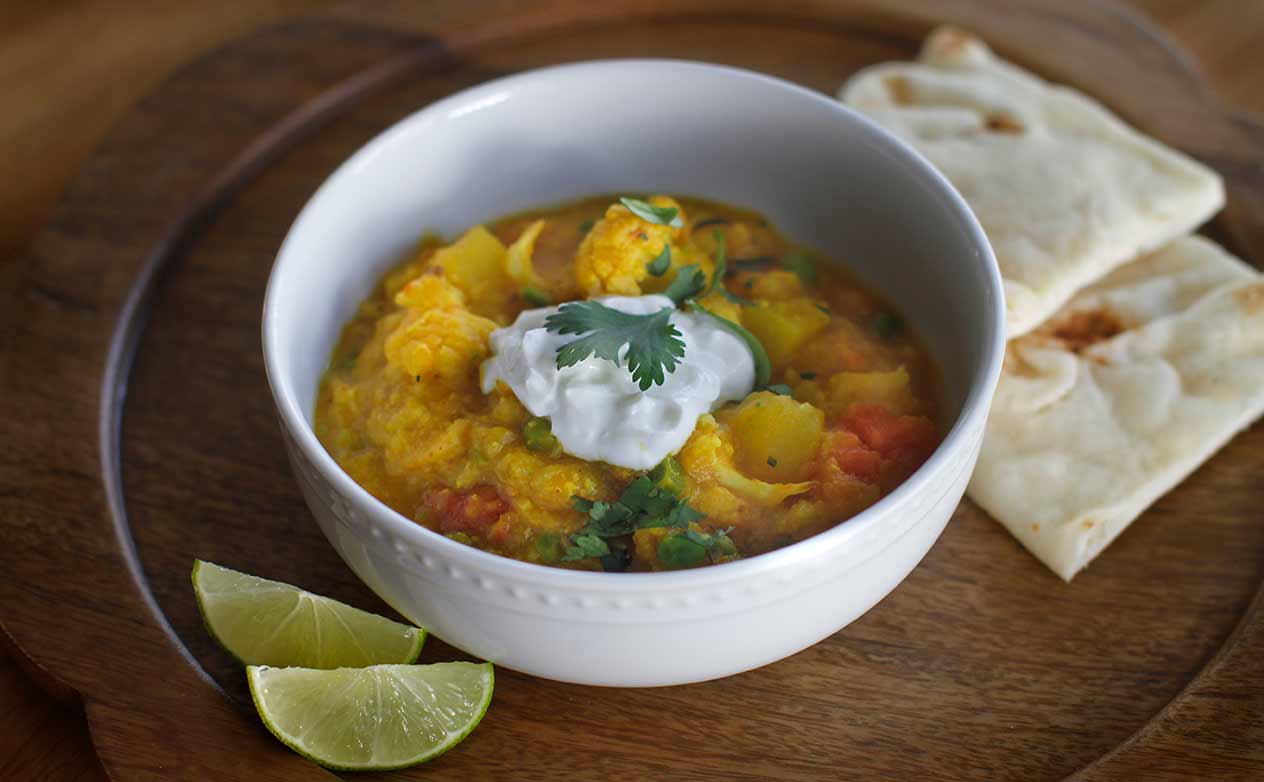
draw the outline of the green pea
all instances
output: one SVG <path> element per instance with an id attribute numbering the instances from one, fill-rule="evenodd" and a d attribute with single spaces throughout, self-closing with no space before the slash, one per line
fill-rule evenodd
<path id="1" fill-rule="evenodd" d="M 661 539 L 658 545 L 658 552 L 659 560 L 666 569 L 680 569 L 693 567 L 703 564 L 707 557 L 707 552 L 705 547 L 681 535 L 670 535 Z"/>
<path id="2" fill-rule="evenodd" d="M 675 458 L 669 455 L 649 473 L 649 477 L 654 484 L 664 490 L 678 497 L 684 493 L 687 487 L 685 474 L 683 468 Z"/>
<path id="3" fill-rule="evenodd" d="M 556 532 L 542 532 L 535 540 L 534 544 L 536 552 L 539 556 L 540 560 L 546 562 L 556 562 L 560 559 L 562 552 L 560 538 Z"/>
<path id="4" fill-rule="evenodd" d="M 556 455 L 561 452 L 560 442 L 551 432 L 551 424 L 549 419 L 541 417 L 532 417 L 524 425 L 522 430 L 525 442 L 528 449 L 552 455 Z"/>
<path id="5" fill-rule="evenodd" d="M 520 294 L 524 301 L 534 306 L 539 307 L 549 306 L 552 302 L 548 294 L 532 286 L 526 286 L 521 290 Z"/>

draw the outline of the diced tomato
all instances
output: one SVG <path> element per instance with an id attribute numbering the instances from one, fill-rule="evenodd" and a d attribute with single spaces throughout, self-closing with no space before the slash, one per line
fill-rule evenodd
<path id="1" fill-rule="evenodd" d="M 425 506 L 436 518 L 440 532 L 447 534 L 459 532 L 482 536 L 504 514 L 509 511 L 509 506 L 497 493 L 493 487 L 480 486 L 467 491 L 459 491 L 445 488 L 430 492 L 425 499 Z"/>
<path id="2" fill-rule="evenodd" d="M 865 444 L 886 457 L 906 462 L 912 460 L 924 461 L 938 444 L 938 432 L 933 422 L 923 416 L 895 415 L 880 405 L 870 405 L 856 404 L 848 411 L 842 422 L 847 429 L 856 433 Z"/>
<path id="3" fill-rule="evenodd" d="M 820 462 L 818 466 L 818 481 L 828 482 L 834 474 L 842 474 L 867 483 L 876 483 L 882 468 L 883 458 L 881 454 L 865 445 L 856 434 L 845 430 L 836 429 L 827 432 L 820 451 Z"/>
<path id="4" fill-rule="evenodd" d="M 876 482 L 881 468 L 882 456 L 877 451 L 861 446 L 836 452 L 833 456 L 842 472 L 853 476 L 863 481 L 871 483 Z"/>

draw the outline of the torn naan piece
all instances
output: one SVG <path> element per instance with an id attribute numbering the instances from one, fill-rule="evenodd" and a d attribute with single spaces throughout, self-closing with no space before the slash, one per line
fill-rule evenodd
<path id="1" fill-rule="evenodd" d="M 1025 334 L 1052 315 L 1077 290 L 1097 280 L 1116 267 L 1185 234 L 1213 215 L 1224 203 L 1223 183 L 1214 171 L 1128 127 L 1099 103 L 1072 89 L 1054 85 L 996 57 L 980 40 L 952 28 L 939 28 L 927 40 L 917 62 L 888 62 L 861 70 L 840 89 L 839 98 L 908 141 L 946 175 L 976 214 L 994 249 L 1004 281 L 1009 337 Z"/>
<path id="2" fill-rule="evenodd" d="M 1185 237 L 1120 269 L 1078 294 L 1040 330 L 1010 342 L 968 496 L 995 517 L 1053 572 L 1069 581 L 1152 503 L 1178 483 L 1264 412 L 1264 276 L 1212 243 L 1199 237 Z"/>

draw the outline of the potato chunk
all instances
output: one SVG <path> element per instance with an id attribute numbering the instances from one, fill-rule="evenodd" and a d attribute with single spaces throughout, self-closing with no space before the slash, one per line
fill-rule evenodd
<path id="1" fill-rule="evenodd" d="M 827 391 L 828 405 L 832 413 L 842 414 L 854 404 L 879 404 L 898 415 L 916 412 L 916 400 L 910 388 L 910 377 L 904 366 L 890 371 L 860 372 L 841 372 L 830 377 Z"/>
<path id="2" fill-rule="evenodd" d="M 471 310 L 485 316 L 505 315 L 516 294 L 516 287 L 506 271 L 506 246 L 481 225 L 470 229 L 455 242 L 436 251 L 430 260 L 429 269 L 439 271 L 465 294 Z"/>
<path id="3" fill-rule="evenodd" d="M 543 283 L 535 271 L 532 261 L 532 257 L 536 241 L 545 225 L 545 220 L 537 220 L 530 224 L 508 248 L 506 256 L 506 270 L 508 275 L 522 288 L 528 287 L 543 288 Z"/>
<path id="4" fill-rule="evenodd" d="M 697 428 L 680 453 L 678 459 L 696 486 L 700 487 L 700 504 L 702 511 L 713 517 L 716 512 L 701 501 L 707 495 L 707 489 L 714 485 L 727 489 L 753 503 L 767 507 L 777 505 L 789 497 L 809 491 L 816 485 L 812 481 L 790 482 L 769 482 L 749 477 L 734 465 L 735 446 L 733 442 L 732 433 L 719 426 L 712 415 L 703 415 L 699 419 Z"/>
<path id="5" fill-rule="evenodd" d="M 778 483 L 803 480 L 808 477 L 811 462 L 818 450 L 824 427 L 824 414 L 820 409 L 770 392 L 758 392 L 747 397 L 732 414 L 728 422 L 734 432 L 736 449 L 735 462 L 743 473 L 761 480 Z"/>
<path id="6" fill-rule="evenodd" d="M 782 301 L 773 301 L 762 306 L 748 307 L 742 312 L 742 325 L 751 331 L 764 345 L 774 369 L 782 369 L 788 364 L 796 351 L 809 339 L 823 330 L 829 323 L 830 317 L 807 298 L 799 298 Z"/>

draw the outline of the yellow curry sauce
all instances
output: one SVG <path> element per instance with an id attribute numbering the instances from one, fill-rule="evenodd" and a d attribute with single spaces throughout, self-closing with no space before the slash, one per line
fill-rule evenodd
<path id="1" fill-rule="evenodd" d="M 839 269 L 790 243 L 756 215 L 708 202 L 658 196 L 651 203 L 681 208 L 682 228 L 645 221 L 608 196 L 506 218 L 471 230 L 448 246 L 427 237 L 412 257 L 389 273 L 345 328 L 321 385 L 315 417 L 316 434 L 337 462 L 364 488 L 403 515 L 462 542 L 512 558 L 566 567 L 649 570 L 713 563 L 766 552 L 825 530 L 863 510 L 903 481 L 938 446 L 936 372 L 926 353 L 890 307 Z M 702 516 L 688 528 L 724 542 L 691 559 L 668 554 L 664 541 L 685 531 L 665 525 L 638 529 L 617 542 L 623 561 L 578 556 L 571 544 L 590 518 L 579 508 L 618 501 L 638 472 L 568 456 L 549 439 L 547 419 L 535 419 L 502 383 L 490 395 L 480 392 L 480 364 L 490 356 L 489 335 L 529 307 L 612 294 L 635 295 L 662 291 L 684 265 L 697 264 L 711 277 L 720 232 L 727 251 L 726 297 L 713 290 L 700 302 L 708 309 L 745 327 L 761 341 L 771 361 L 773 385 L 701 418 L 683 449 L 652 474 L 652 480 Z M 671 271 L 655 277 L 646 268 L 671 243 Z"/>

